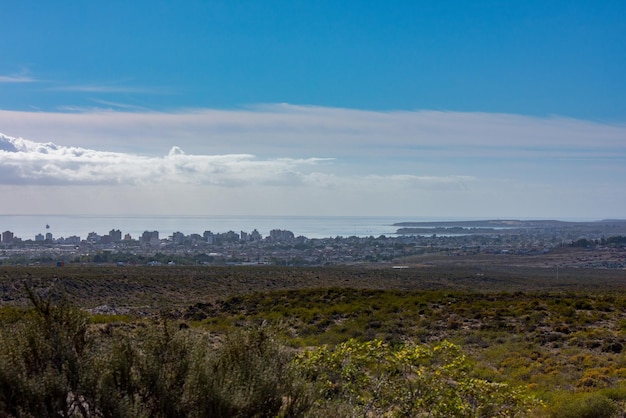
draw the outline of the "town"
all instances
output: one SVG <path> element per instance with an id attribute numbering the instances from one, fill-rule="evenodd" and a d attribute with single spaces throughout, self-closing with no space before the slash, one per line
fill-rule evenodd
<path id="1" fill-rule="evenodd" d="M 626 268 L 626 221 L 582 222 L 534 221 L 484 221 L 480 222 L 399 224 L 396 234 L 362 237 L 357 236 L 318 238 L 298 237 L 290 230 L 274 229 L 265 238 L 256 230 L 237 233 L 233 231 L 218 233 L 207 231 L 185 235 L 178 231 L 167 237 L 161 237 L 158 231 L 146 231 L 135 239 L 116 228 L 103 235 L 93 232 L 83 239 L 77 236 L 55 238 L 51 233 L 38 234 L 32 239 L 17 238 L 11 231 L 2 232 L 0 244 L 0 263 L 15 265 L 55 264 L 61 266 L 71 263 L 133 265 L 201 264 L 319 266 L 364 263 L 398 263 L 420 255 L 439 254 L 454 256 L 485 254 L 520 255 L 538 255 L 551 253 L 561 248 L 582 248 L 588 250 L 589 256 L 578 256 L 565 264 L 571 267 Z"/>

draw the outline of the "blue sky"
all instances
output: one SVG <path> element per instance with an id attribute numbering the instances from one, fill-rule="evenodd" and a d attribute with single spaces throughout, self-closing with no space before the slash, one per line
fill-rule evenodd
<path id="1" fill-rule="evenodd" d="M 63 106 L 91 107 L 106 106 L 105 102 L 157 110 L 196 107 L 230 108 L 259 103 L 289 103 L 378 110 L 423 109 L 569 116 L 578 118 L 622 121 L 626 116 L 626 84 L 623 75 L 626 64 L 626 3 L 619 1 L 479 1 L 388 1 L 182 1 L 94 2 L 4 2 L 0 9 L 4 17 L 0 48 L 3 57 L 0 69 L 3 75 L 30 78 L 37 82 L 3 87 L 0 105 L 5 109 L 29 109 L 55 110 Z"/>
<path id="2" fill-rule="evenodd" d="M 626 1 L 192 1 L 112 1 L 2 2 L 0 45 L 0 148 L 0 191 L 11 203 L 2 205 L 1 213 L 89 213 L 292 214 L 587 218 L 624 217 L 626 162 Z M 75 196 L 93 192 L 122 205 L 94 205 Z M 162 196 L 165 192 L 175 195 L 178 206 Z M 158 191 L 150 180 L 158 177 Z"/>

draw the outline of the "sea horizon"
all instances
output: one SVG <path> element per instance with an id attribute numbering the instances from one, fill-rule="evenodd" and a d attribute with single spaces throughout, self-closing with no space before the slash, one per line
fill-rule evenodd
<path id="1" fill-rule="evenodd" d="M 471 221 L 498 219 L 532 220 L 593 221 L 602 219 L 558 219 L 550 217 L 535 218 L 505 217 L 440 217 L 418 216 L 366 216 L 330 215 L 318 216 L 296 215 L 88 215 L 18 215 L 0 215 L 0 232 L 11 231 L 15 236 L 25 240 L 32 239 L 38 234 L 52 233 L 54 238 L 77 236 L 84 240 L 90 232 L 94 232 L 100 235 L 106 235 L 112 230 L 120 230 L 123 235 L 130 234 L 133 239 L 137 239 L 144 231 L 159 231 L 160 238 L 166 238 L 176 232 L 181 232 L 187 235 L 194 233 L 201 234 L 205 231 L 220 233 L 231 231 L 238 232 L 251 232 L 256 229 L 264 238 L 273 229 L 291 230 L 296 236 L 305 236 L 309 238 L 321 238 L 355 236 L 361 237 L 387 235 L 395 235 L 398 228 L 394 223 L 407 222 L 426 222 Z"/>

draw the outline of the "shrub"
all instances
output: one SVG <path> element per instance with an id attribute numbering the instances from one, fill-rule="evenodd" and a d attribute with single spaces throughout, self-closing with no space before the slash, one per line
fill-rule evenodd
<path id="1" fill-rule="evenodd" d="M 470 365 L 465 356 L 457 346 L 448 342 L 442 342 L 433 346 L 402 345 L 393 347 L 379 340 L 364 342 L 350 340 L 333 348 L 323 347 L 303 352 L 296 358 L 296 362 L 308 378 L 316 383 L 320 394 L 317 405 L 319 415 L 330 410 L 350 410 L 357 416 L 420 416 L 424 414 L 434 417 L 465 417 L 526 416 L 541 406 L 540 402 L 522 391 L 505 385 L 472 377 Z"/>
<path id="2" fill-rule="evenodd" d="M 85 314 L 63 302 L 56 306 L 33 292 L 28 290 L 28 295 L 33 305 L 33 312 L 25 313 L 21 319 L 0 329 L 0 409 L 0 414 L 12 416 L 35 416 L 39 417 L 68 416 L 79 413 L 87 417 L 90 404 L 83 387 L 83 377 L 86 373 L 91 342 L 88 332 L 88 322 Z"/>
<path id="3" fill-rule="evenodd" d="M 7 327 L 0 328 L 0 416 L 21 417 L 231 417 L 249 417 L 302 416 L 311 404 L 307 383 L 297 376 L 291 364 L 292 355 L 275 339 L 273 331 L 265 326 L 229 334 L 221 345 L 214 347 L 207 333 L 187 329 L 174 331 L 167 323 L 109 329 L 102 333 L 96 325 L 89 328 L 88 317 L 83 312 L 64 303 L 56 306 L 32 293 L 33 309 Z"/>
<path id="4" fill-rule="evenodd" d="M 311 402 L 307 384 L 299 378 L 291 364 L 292 355 L 281 345 L 277 342 L 274 331 L 266 326 L 262 325 L 256 328 L 229 334 L 220 348 L 212 353 L 206 344 L 197 345 L 193 355 L 193 364 L 185 386 L 183 401 L 189 408 L 191 417 L 268 417 L 285 416 L 294 417 L 301 416 L 310 408 Z"/>
<path id="5" fill-rule="evenodd" d="M 601 394 L 597 393 L 586 393 L 582 394 L 572 394 L 558 398 L 550 408 L 550 416 L 556 418 L 610 418 L 618 416 L 620 409 L 616 402 Z"/>

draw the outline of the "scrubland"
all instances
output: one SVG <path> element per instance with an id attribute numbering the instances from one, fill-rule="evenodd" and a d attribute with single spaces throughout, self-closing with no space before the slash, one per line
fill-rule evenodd
<path id="1" fill-rule="evenodd" d="M 1 331 L 0 416 L 503 416 L 600 417 L 621 416 L 626 410 L 626 277 L 623 270 L 575 269 L 544 267 L 540 261 L 497 257 L 407 259 L 401 270 L 382 265 L 319 268 L 235 267 L 118 267 L 114 266 L 0 267 Z"/>

